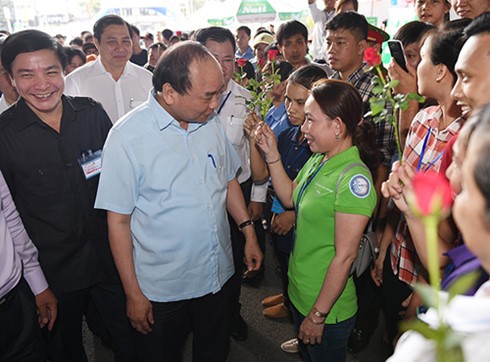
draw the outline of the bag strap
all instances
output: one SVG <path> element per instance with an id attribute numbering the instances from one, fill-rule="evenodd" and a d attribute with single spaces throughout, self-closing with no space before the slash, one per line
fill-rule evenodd
<path id="1" fill-rule="evenodd" d="M 359 166 L 364 168 L 369 171 L 369 170 L 365 164 L 361 163 L 354 163 L 349 165 L 342 171 L 342 172 L 339 176 L 336 186 L 336 191 L 335 189 L 336 194 L 338 193 L 338 189 L 341 181 L 342 179 L 348 171 L 354 167 L 355 167 Z"/>
<path id="2" fill-rule="evenodd" d="M 336 186 L 335 195 L 336 198 L 337 196 L 338 190 L 340 183 L 347 172 L 353 168 L 358 166 L 362 167 L 370 172 L 369 168 L 364 164 L 362 163 L 355 163 L 348 165 L 342 172 L 339 176 Z M 372 220 L 372 218 L 370 218 L 369 222 L 366 226 L 365 232 L 366 232 L 373 229 Z"/>

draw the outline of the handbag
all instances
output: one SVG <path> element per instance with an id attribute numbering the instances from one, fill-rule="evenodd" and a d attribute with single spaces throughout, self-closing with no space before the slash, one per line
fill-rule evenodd
<path id="1" fill-rule="evenodd" d="M 359 247 L 356 258 L 352 265 L 350 272 L 350 276 L 354 275 L 358 277 L 362 274 L 369 268 L 376 258 L 378 251 L 378 242 L 374 231 L 370 230 L 371 223 L 370 222 L 366 229 L 361 238 Z M 358 166 L 364 167 L 364 168 L 369 170 L 364 164 L 360 163 L 355 163 L 346 167 L 340 175 L 337 182 L 336 187 L 336 194 L 338 193 L 338 189 L 341 181 L 344 175 L 352 168 Z"/>

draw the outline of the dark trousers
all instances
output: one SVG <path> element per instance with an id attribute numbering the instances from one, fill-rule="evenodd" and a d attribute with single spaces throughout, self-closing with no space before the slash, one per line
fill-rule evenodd
<path id="1" fill-rule="evenodd" d="M 325 324 L 321 343 L 312 345 L 304 345 L 300 339 L 300 347 L 302 356 L 305 362 L 321 362 L 325 361 L 334 362 L 345 362 L 347 357 L 347 346 L 349 337 L 354 327 L 356 317 L 354 316 L 346 320 L 333 324 Z M 299 334 L 299 329 L 305 318 L 292 304 L 290 308 L 291 309 L 296 330 Z"/>
<path id="2" fill-rule="evenodd" d="M 399 331 L 399 324 L 402 318 L 399 314 L 407 308 L 402 307 L 402 303 L 412 292 L 412 288 L 407 284 L 401 281 L 392 271 L 390 253 L 388 249 L 384 262 L 383 273 L 382 295 L 384 302 L 384 307 L 387 334 L 391 344 L 393 342 Z"/>
<path id="3" fill-rule="evenodd" d="M 0 361 L 5 362 L 17 361 L 30 362 L 44 362 L 47 360 L 46 353 L 38 321 L 34 297 L 27 283 L 22 277 L 18 285 L 10 292 L 8 300 L 0 306 Z"/>
<path id="4" fill-rule="evenodd" d="M 244 254 L 245 239 L 243 234 L 238 228 L 238 226 L 230 215 L 228 215 L 231 237 L 233 257 L 235 268 L 235 273 L 232 279 L 232 290 L 231 303 L 232 307 L 231 312 L 232 314 L 239 313 L 240 306 L 239 301 L 241 287 L 242 275 L 245 266 L 243 260 L 245 255 Z M 265 232 L 260 221 L 256 221 L 254 227 L 261 250 L 265 255 Z M 250 179 L 240 185 L 243 193 L 246 205 L 248 205 L 250 201 L 251 190 L 253 182 Z"/>
<path id="5" fill-rule="evenodd" d="M 378 325 L 379 313 L 381 306 L 381 291 L 374 282 L 370 274 L 370 267 L 359 277 L 354 277 L 354 282 L 355 282 L 358 301 L 358 310 L 355 328 L 363 331 L 367 336 L 371 337 Z"/>
<path id="6" fill-rule="evenodd" d="M 271 238 L 274 254 L 279 264 L 280 271 L 280 275 L 282 287 L 282 294 L 285 296 L 286 302 L 285 304 L 289 304 L 288 299 L 288 269 L 289 259 L 290 253 L 285 252 L 279 248 L 277 240 L 279 236 L 273 232 L 271 232 Z"/>
<path id="7" fill-rule="evenodd" d="M 192 349 L 194 362 L 216 362 L 225 361 L 229 350 L 229 321 L 227 317 L 229 313 L 229 301 L 231 289 L 231 284 L 229 280 L 218 293 L 206 295 L 202 297 L 181 301 L 160 303 L 152 302 L 154 322 L 151 332 L 145 335 L 136 332 L 136 339 L 139 361 L 144 362 L 174 362 L 181 361 L 187 338 L 192 331 L 193 337 L 193 344 Z"/>
<path id="8" fill-rule="evenodd" d="M 49 357 L 51 362 L 74 362 L 87 360 L 82 342 L 82 320 L 89 298 L 92 298 L 100 315 L 104 325 L 110 333 L 110 342 L 114 350 L 116 361 L 136 361 L 134 337 L 135 332 L 131 326 L 126 316 L 126 302 L 121 285 L 117 281 L 109 282 L 99 283 L 89 288 L 75 291 L 57 294 L 58 302 L 58 315 L 55 326 L 51 332 L 45 331 L 44 335 L 48 348 Z"/>

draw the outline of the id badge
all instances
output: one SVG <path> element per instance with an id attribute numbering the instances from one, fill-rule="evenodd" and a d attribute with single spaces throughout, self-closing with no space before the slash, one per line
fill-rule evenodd
<path id="1" fill-rule="evenodd" d="M 83 171 L 84 175 L 87 180 L 91 178 L 100 174 L 101 170 L 101 161 L 102 149 L 95 152 L 89 150 L 82 153 L 82 156 L 78 160 L 79 163 Z"/>

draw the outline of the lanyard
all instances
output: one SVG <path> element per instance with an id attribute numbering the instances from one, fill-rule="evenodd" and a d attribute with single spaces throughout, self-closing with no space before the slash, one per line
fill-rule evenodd
<path id="1" fill-rule="evenodd" d="M 309 176 L 309 177 L 306 182 L 302 185 L 298 193 L 297 201 L 296 201 L 295 205 L 296 217 L 298 217 L 299 205 L 302 198 L 307 188 L 314 178 L 322 168 L 324 164 L 325 164 L 327 160 L 323 160 L 319 166 L 315 165 L 314 165 L 310 168 L 309 173 L 311 173 L 311 171 L 314 167 L 318 167 L 317 168 L 313 174 Z"/>
<path id="2" fill-rule="evenodd" d="M 425 154 L 426 148 L 431 131 L 431 130 L 430 126 L 424 139 L 424 140 L 421 153 L 417 167 L 417 171 L 421 171 L 420 170 L 422 166 L 423 159 Z"/>
<path id="3" fill-rule="evenodd" d="M 227 94 L 223 101 L 219 107 L 217 111 L 218 115 L 219 114 L 224 106 L 228 99 L 231 94 L 231 89 Z"/>

